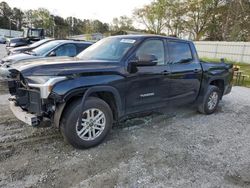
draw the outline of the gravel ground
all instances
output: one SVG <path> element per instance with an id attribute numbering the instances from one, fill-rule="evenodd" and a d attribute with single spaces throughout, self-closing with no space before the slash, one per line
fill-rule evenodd
<path id="1" fill-rule="evenodd" d="M 250 117 L 249 113 L 250 105 L 250 89 L 239 87 L 234 87 L 232 93 L 224 97 L 216 113 L 208 116 L 199 114 L 191 107 L 167 110 L 142 118 L 136 118 L 122 123 L 114 128 L 104 143 L 97 147 L 86 150 L 76 150 L 64 142 L 59 132 L 55 129 L 50 127 L 44 128 L 32 128 L 18 121 L 11 113 L 8 106 L 6 87 L 0 80 L 0 187 L 76 187 L 178 187 L 182 188 L 195 187 L 250 187 Z M 0 57 L 4 56 L 5 52 L 4 46 L 0 44 Z"/>
<path id="2" fill-rule="evenodd" d="M 0 164 L 1 168 L 0 175 L 0 187 L 181 187 L 250 187 L 250 118 L 249 114 L 250 104 L 250 89 L 239 87 L 234 87 L 232 93 L 224 97 L 220 104 L 218 111 L 214 114 L 209 116 L 198 114 L 195 109 L 188 107 L 172 110 L 168 110 L 142 118 L 138 118 L 126 121 L 114 128 L 104 143 L 97 147 L 86 150 L 76 150 L 64 142 L 58 131 L 50 127 L 37 129 L 24 125 L 13 116 L 8 108 L 7 95 L 3 93 L 0 97 Z"/>

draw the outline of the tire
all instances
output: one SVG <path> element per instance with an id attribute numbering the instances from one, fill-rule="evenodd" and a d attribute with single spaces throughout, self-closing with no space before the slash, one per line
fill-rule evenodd
<path id="1" fill-rule="evenodd" d="M 198 110 L 200 113 L 207 114 L 207 115 L 211 114 L 215 112 L 218 106 L 221 96 L 221 92 L 219 88 L 215 86 L 211 85 L 209 85 L 206 93 L 201 104 L 198 106 Z"/>
<path id="2" fill-rule="evenodd" d="M 82 111 L 82 124 L 78 125 L 79 113 L 81 110 L 81 99 L 76 100 L 70 103 L 63 114 L 62 120 L 60 125 L 60 129 L 64 139 L 74 147 L 80 149 L 88 148 L 96 146 L 100 144 L 105 138 L 108 134 L 112 126 L 113 120 L 112 112 L 108 104 L 104 101 L 98 98 L 94 97 L 89 97 L 86 101 L 84 107 Z"/>

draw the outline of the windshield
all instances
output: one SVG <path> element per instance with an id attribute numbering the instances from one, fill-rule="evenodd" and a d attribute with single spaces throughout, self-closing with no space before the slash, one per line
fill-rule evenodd
<path id="1" fill-rule="evenodd" d="M 77 57 L 81 59 L 88 60 L 103 60 L 118 61 L 122 59 L 122 58 L 131 47 L 133 47 L 133 46 L 136 41 L 137 40 L 131 39 L 127 39 L 129 38 L 124 39 L 120 38 L 105 38 L 96 43 L 89 47 L 78 55 Z"/>
<path id="2" fill-rule="evenodd" d="M 31 29 L 29 31 L 29 37 L 40 37 L 41 30 Z"/>
<path id="3" fill-rule="evenodd" d="M 38 47 L 32 50 L 32 53 L 33 51 L 36 55 L 40 56 L 44 56 L 45 55 L 51 50 L 61 43 L 60 41 L 51 41 L 47 43 L 45 43 L 45 44 Z"/>
<path id="4" fill-rule="evenodd" d="M 42 45 L 42 44 L 47 42 L 51 40 L 49 39 L 44 39 L 39 41 L 32 43 L 34 44 L 32 44 L 28 46 L 34 48 L 39 46 Z"/>
<path id="5" fill-rule="evenodd" d="M 42 30 L 40 29 L 34 29 L 26 28 L 25 30 L 24 28 L 23 36 L 26 37 L 40 37 Z"/>

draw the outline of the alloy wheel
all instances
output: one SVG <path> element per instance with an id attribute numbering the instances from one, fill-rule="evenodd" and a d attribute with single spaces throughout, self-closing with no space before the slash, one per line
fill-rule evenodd
<path id="1" fill-rule="evenodd" d="M 211 93 L 208 100 L 208 108 L 209 110 L 213 110 L 216 106 L 218 102 L 219 97 L 218 93 L 214 91 L 214 92 Z"/>
<path id="2" fill-rule="evenodd" d="M 84 111 L 82 114 L 81 124 L 80 125 L 77 121 L 76 127 L 76 131 L 78 136 L 83 140 L 87 141 L 94 140 L 99 136 L 100 136 L 104 129 L 106 124 L 106 118 L 104 113 L 99 109 L 95 108 L 91 108 Z"/>

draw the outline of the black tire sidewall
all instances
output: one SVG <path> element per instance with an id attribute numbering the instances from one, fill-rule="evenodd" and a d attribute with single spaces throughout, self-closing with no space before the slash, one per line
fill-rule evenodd
<path id="1" fill-rule="evenodd" d="M 220 98 L 221 97 L 220 94 L 221 93 L 219 88 L 215 86 L 209 86 L 208 89 L 208 91 L 205 98 L 204 105 L 204 112 L 207 114 L 211 114 L 215 112 L 218 106 Z M 217 92 L 218 96 L 218 99 L 215 107 L 211 110 L 208 108 L 209 96 L 210 98 L 211 93 L 214 93 L 212 92 Z"/>
<path id="2" fill-rule="evenodd" d="M 100 110 L 104 113 L 106 120 L 106 124 L 104 129 L 102 133 L 96 139 L 88 141 L 82 140 L 77 134 L 76 129 L 76 125 L 80 114 L 81 108 L 81 100 L 77 103 L 72 104 L 70 107 L 64 115 L 61 126 L 63 135 L 68 142 L 75 147 L 81 149 L 86 148 L 93 147 L 101 143 L 105 138 L 110 130 L 112 126 L 113 119 L 112 114 L 112 112 L 108 104 L 104 101 L 98 98 L 92 97 L 91 97 L 86 100 L 82 112 L 88 109 L 92 108 L 96 108 Z"/>

